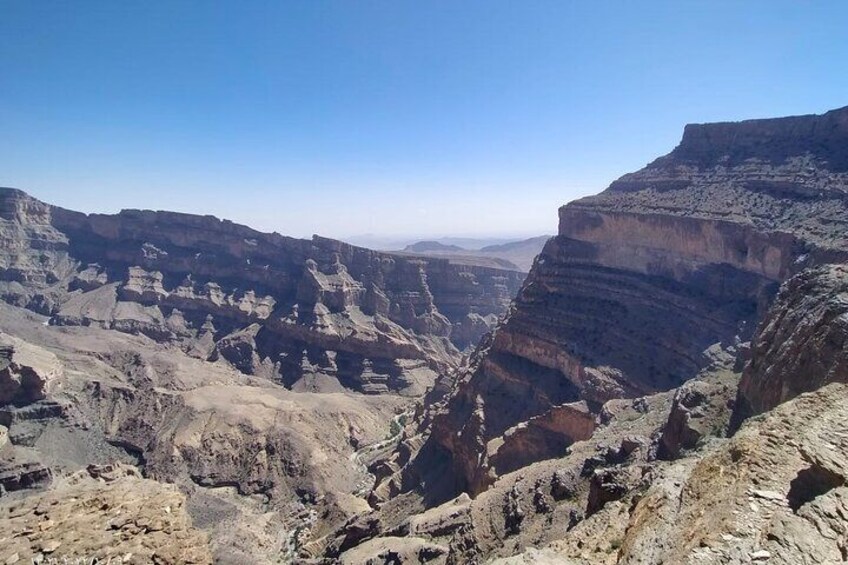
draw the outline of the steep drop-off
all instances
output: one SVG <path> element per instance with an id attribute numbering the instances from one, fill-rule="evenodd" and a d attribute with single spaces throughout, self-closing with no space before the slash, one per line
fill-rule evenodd
<path id="1" fill-rule="evenodd" d="M 640 396 L 678 387 L 709 363 L 708 348 L 716 344 L 734 354 L 738 345 L 749 340 L 781 282 L 800 270 L 848 258 L 848 108 L 823 115 L 687 126 L 680 146 L 644 169 L 620 178 L 602 193 L 561 207 L 559 235 L 550 241 L 536 260 L 505 321 L 476 355 L 477 360 L 443 403 L 432 407 L 418 430 L 427 440 L 388 491 L 415 488 L 420 481 L 430 502 L 440 502 L 461 492 L 480 493 L 496 478 L 497 446 L 508 429 L 576 401 L 584 400 L 595 413 L 609 399 Z M 566 446 L 573 434 L 564 426 L 559 442 Z"/>
<path id="2" fill-rule="evenodd" d="M 474 352 L 467 370 L 438 382 L 395 450 L 371 465 L 379 480 L 369 499 L 375 510 L 356 518 L 312 550 L 349 564 L 398 554 L 411 563 L 641 563 L 832 563 L 846 560 L 844 444 L 846 361 L 845 285 L 848 248 L 848 107 L 822 115 L 687 126 L 681 144 L 670 154 L 614 182 L 605 192 L 561 207 L 559 233 L 541 252 L 505 320 Z"/>

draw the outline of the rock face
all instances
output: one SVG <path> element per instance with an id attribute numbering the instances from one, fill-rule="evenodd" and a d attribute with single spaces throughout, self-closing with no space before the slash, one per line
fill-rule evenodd
<path id="1" fill-rule="evenodd" d="M 20 405 L 26 405 L 45 398 L 49 382 L 62 375 L 62 367 L 55 355 L 43 349 L 11 336 L 0 333 L 0 406 L 11 404 Z"/>
<path id="2" fill-rule="evenodd" d="M 191 520 L 185 511 L 185 497 L 172 485 L 165 485 L 143 478 L 135 468 L 126 466 L 92 467 L 69 477 L 49 491 L 23 500 L 0 505 L 0 536 L 4 541 L 0 554 L 5 563 L 58 562 L 81 559 L 105 562 L 117 560 L 124 563 L 210 564 L 212 560 L 206 535 L 192 527 Z"/>
<path id="3" fill-rule="evenodd" d="M 831 265 L 815 269 L 805 270 L 785 283 L 752 345 L 751 359 L 740 384 L 734 421 L 739 424 L 746 417 L 762 413 L 804 392 L 814 391 L 831 382 L 848 382 L 848 268 L 844 265 Z"/>
<path id="4" fill-rule="evenodd" d="M 848 112 L 847 108 L 816 116 L 687 126 L 679 147 L 642 170 L 622 177 L 601 194 L 573 202 L 560 209 L 559 235 L 545 244 L 505 321 L 476 355 L 477 361 L 458 383 L 443 408 L 431 408 L 424 446 L 408 466 L 402 482 L 407 485 L 442 483 L 443 487 L 428 487 L 427 493 L 443 492 L 432 500 L 444 500 L 464 491 L 474 494 L 484 491 L 496 475 L 485 446 L 517 425 L 541 417 L 557 406 L 582 400 L 595 412 L 610 399 L 645 395 L 678 387 L 711 363 L 708 349 L 716 344 L 734 353 L 736 345 L 749 339 L 770 304 L 781 282 L 801 270 L 848 258 Z"/>
<path id="5" fill-rule="evenodd" d="M 158 341 L 176 342 L 198 354 L 231 361 L 242 370 L 271 377 L 291 388 L 317 390 L 348 388 L 363 392 L 399 391 L 411 395 L 419 395 L 438 373 L 458 364 L 461 349 L 503 313 L 524 277 L 515 271 L 455 264 L 449 260 L 399 256 L 380 253 L 319 237 L 307 241 L 262 232 L 215 218 L 165 212 L 127 210 L 115 215 L 87 215 L 53 207 L 11 188 L 0 190 L 0 235 L 4 243 L 0 258 L 0 289 L 7 301 L 50 315 L 56 325 L 92 325 L 149 336 Z M 250 326 L 253 337 L 234 350 L 232 334 L 241 334 Z M 471 326 L 476 321 L 475 329 L 465 329 L 451 342 L 452 324 Z"/>
<path id="6" fill-rule="evenodd" d="M 0 299 L 0 352 L 0 496 L 20 497 L 53 487 L 89 464 L 129 463 L 143 468 L 146 478 L 174 484 L 188 497 L 187 508 L 210 535 L 209 549 L 223 562 L 267 563 L 290 559 L 311 536 L 320 537 L 368 504 L 354 494 L 370 488 L 373 477 L 359 458 L 358 449 L 386 440 L 392 423 L 442 374 L 456 370 L 473 341 L 493 327 L 523 280 L 523 272 L 381 253 L 318 237 L 306 241 L 262 232 L 211 217 L 134 210 L 112 215 L 86 215 L 47 205 L 17 190 L 0 188 Z M 189 558 L 176 553 L 161 558 L 163 536 L 153 535 L 148 549 L 127 549 L 140 562 L 206 562 L 209 554 Z M 40 548 L 22 546 L 18 559 L 29 561 Z M 135 481 L 127 489 L 143 489 L 148 481 Z M 53 537 L 67 548 L 70 540 Z"/>

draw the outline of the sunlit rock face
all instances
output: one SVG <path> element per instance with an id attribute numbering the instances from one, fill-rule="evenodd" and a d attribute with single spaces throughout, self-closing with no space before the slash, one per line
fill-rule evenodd
<path id="1" fill-rule="evenodd" d="M 310 241 L 265 233 L 210 216 L 128 209 L 115 215 L 83 214 L 47 205 L 15 189 L 1 189 L 0 194 L 0 237 L 4 243 L 0 256 L 0 289 L 6 301 L 51 315 L 51 324 L 95 326 L 146 335 L 160 342 L 176 342 L 196 356 L 229 362 L 243 371 L 272 378 L 298 390 L 328 391 L 349 389 L 369 393 L 390 391 L 420 395 L 438 374 L 458 365 L 462 350 L 471 346 L 504 312 L 525 276 L 516 271 L 452 263 L 448 260 L 394 256 L 316 236 Z"/>
<path id="2" fill-rule="evenodd" d="M 463 491 L 481 493 L 496 477 L 485 447 L 516 425 L 540 417 L 559 406 L 581 400 L 595 411 L 609 399 L 638 396 L 676 388 L 710 363 L 708 348 L 717 343 L 732 350 L 749 339 L 768 309 L 781 282 L 804 269 L 847 259 L 848 243 L 848 107 L 822 115 L 686 126 L 680 146 L 639 171 L 623 176 L 602 193 L 561 207 L 559 231 L 537 258 L 505 321 L 481 348 L 470 371 L 456 383 L 450 396 L 427 416 L 423 434 L 429 439 L 405 470 L 403 485 L 431 482 L 435 503 Z"/>

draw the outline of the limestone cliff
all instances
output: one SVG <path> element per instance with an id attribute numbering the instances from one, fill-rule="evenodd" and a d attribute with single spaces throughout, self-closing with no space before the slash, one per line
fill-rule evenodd
<path id="1" fill-rule="evenodd" d="M 422 481 L 430 502 L 440 502 L 461 492 L 480 493 L 497 477 L 496 463 L 488 458 L 490 443 L 521 422 L 530 422 L 567 403 L 584 400 L 595 413 L 609 399 L 640 396 L 677 387 L 710 363 L 708 349 L 715 344 L 732 353 L 752 335 L 781 282 L 803 269 L 847 259 L 848 250 L 848 107 L 824 115 L 687 126 L 681 143 L 673 152 L 618 180 L 600 194 L 561 207 L 559 233 L 541 252 L 506 318 L 444 403 L 430 408 L 418 432 L 423 446 L 395 481 L 394 491 L 414 488 Z"/>
<path id="2" fill-rule="evenodd" d="M 265 233 L 209 216 L 127 209 L 116 215 L 84 214 L 50 206 L 12 188 L 0 192 L 0 290 L 5 300 L 52 316 L 51 323 L 59 325 L 92 325 L 147 335 L 159 341 L 178 343 L 197 356 L 226 360 L 245 372 L 274 378 L 290 388 L 321 391 L 349 389 L 373 393 L 389 390 L 420 395 L 438 374 L 458 364 L 461 351 L 486 332 L 505 309 L 524 277 L 520 272 L 457 264 L 445 259 L 406 257 L 377 252 L 316 236 L 309 241 Z"/>

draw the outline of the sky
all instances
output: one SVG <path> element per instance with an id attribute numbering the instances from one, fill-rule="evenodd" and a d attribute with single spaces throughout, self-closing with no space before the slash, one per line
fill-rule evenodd
<path id="1" fill-rule="evenodd" d="M 18 187 L 47 202 L 80 211 L 113 213 L 123 208 L 161 209 L 215 215 L 268 231 L 297 236 L 410 235 L 531 235 L 555 233 L 559 205 L 601 190 L 621 174 L 637 169 L 676 146 L 686 123 L 817 113 L 848 105 L 848 2 L 763 0 L 636 2 L 623 1 L 371 0 L 184 1 L 0 0 L 0 186 Z"/>

